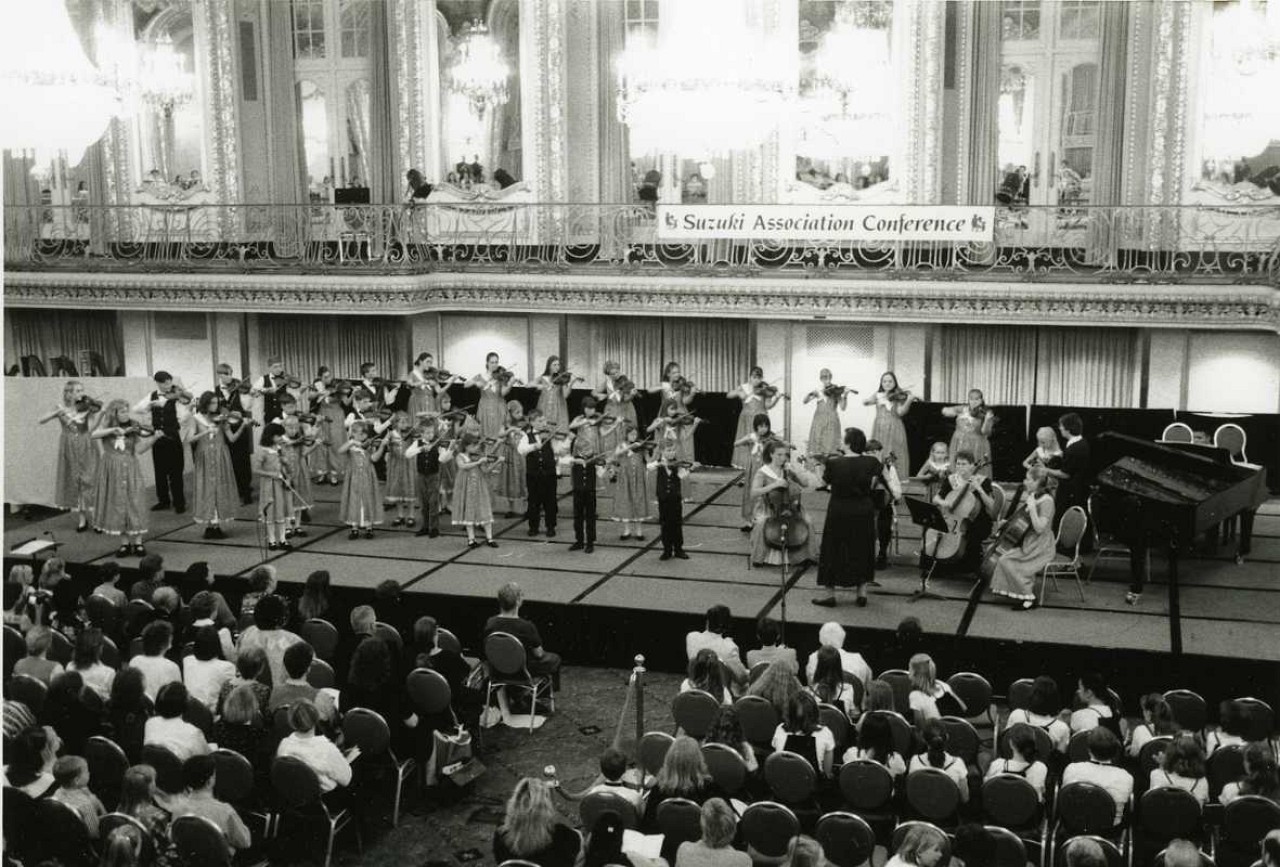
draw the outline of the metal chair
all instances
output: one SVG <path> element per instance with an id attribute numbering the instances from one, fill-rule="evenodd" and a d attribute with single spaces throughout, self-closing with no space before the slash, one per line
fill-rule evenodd
<path id="1" fill-rule="evenodd" d="M 1032 859 L 1029 855 L 1026 842 L 1020 837 L 1009 829 L 995 825 L 988 825 L 984 828 L 992 838 L 995 846 L 995 854 L 994 867 L 1024 867 L 1035 860 L 1037 864 L 1039 859 Z"/>
<path id="2" fill-rule="evenodd" d="M 1138 801 L 1133 830 L 1135 847 L 1144 853 L 1162 849 L 1175 839 L 1199 840 L 1203 838 L 1201 805 L 1194 795 L 1183 789 L 1175 787 L 1161 787 L 1148 790 Z"/>
<path id="3" fill-rule="evenodd" d="M 183 863 L 198 864 L 202 867 L 223 867 L 230 864 L 234 853 L 221 829 L 210 820 L 202 816 L 184 815 L 175 819 L 170 825 L 170 837 Z"/>
<path id="4" fill-rule="evenodd" d="M 1166 426 L 1161 436 L 1161 442 L 1189 443 L 1194 442 L 1194 433 L 1190 426 L 1182 422 L 1175 421 Z"/>
<path id="5" fill-rule="evenodd" d="M 738 828 L 740 839 L 755 862 L 767 860 L 775 861 L 786 856 L 790 840 L 800 833 L 800 824 L 795 814 L 785 805 L 769 801 L 759 801 L 750 805 L 740 818 Z"/>
<path id="6" fill-rule="evenodd" d="M 17 629 L 6 624 L 3 628 L 3 668 L 4 678 L 6 682 L 12 674 L 17 661 L 25 657 L 26 653 L 26 646 L 24 637 Z"/>
<path id="7" fill-rule="evenodd" d="M 981 740 L 975 728 L 965 718 L 950 716 L 944 716 L 939 720 L 949 734 L 948 751 L 961 758 L 970 766 L 976 766 L 979 752 L 981 747 Z"/>
<path id="8" fill-rule="evenodd" d="M 395 774 L 393 817 L 393 827 L 397 827 L 404 782 L 414 773 L 417 763 L 413 758 L 398 759 L 391 747 L 391 732 L 387 721 L 378 713 L 370 709 L 357 707 L 346 712 L 343 717 L 343 731 L 344 743 L 359 746 L 362 758 L 374 761 L 383 755 L 388 758 Z"/>
<path id="9" fill-rule="evenodd" d="M 35 835 L 40 858 L 34 859 L 32 863 L 48 860 L 70 865 L 95 863 L 93 844 L 86 826 L 79 813 L 63 802 L 52 798 L 43 798 L 35 800 L 31 811 L 32 819 L 29 831 Z"/>
<path id="10" fill-rule="evenodd" d="M 827 861 L 837 867 L 859 867 L 869 860 L 875 847 L 875 835 L 869 824 L 862 818 L 852 813 L 840 811 L 824 814 L 814 827 L 814 836 L 822 846 Z"/>
<path id="11" fill-rule="evenodd" d="M 1205 729 L 1208 719 L 1208 708 L 1205 699 L 1193 691 L 1185 689 L 1175 689 L 1164 692 L 1163 696 L 1169 706 L 1175 720 L 1184 730 L 1199 733 Z"/>
<path id="12" fill-rule="evenodd" d="M 698 740 L 705 736 L 721 705 L 720 701 L 706 692 L 694 689 L 678 694 L 672 703 L 672 714 L 675 722 L 676 730 Z"/>
<path id="13" fill-rule="evenodd" d="M 660 832 L 664 835 L 663 849 L 674 852 L 682 842 L 693 842 L 701 839 L 701 807 L 694 801 L 679 797 L 664 799 L 657 807 L 655 813 L 656 823 Z"/>
<path id="14" fill-rule="evenodd" d="M 1038 832 L 1038 836 L 1043 840 L 1046 823 L 1043 806 L 1037 791 L 1025 777 L 1009 773 L 1001 773 L 984 780 L 981 790 L 981 799 L 984 816 L 989 824 L 996 825 L 1016 833 Z"/>
<path id="15" fill-rule="evenodd" d="M 442 627 L 437 627 L 436 642 L 438 647 L 442 650 L 451 651 L 456 653 L 462 655 L 463 650 L 461 642 L 453 632 Z"/>
<path id="16" fill-rule="evenodd" d="M 599 791 L 586 794 L 579 803 L 580 820 L 583 828 L 589 830 L 593 828 L 599 816 L 606 812 L 617 813 L 625 829 L 634 829 L 639 826 L 639 819 L 635 805 L 630 801 L 615 792 Z"/>
<path id="17" fill-rule="evenodd" d="M 108 597 L 96 593 L 89 596 L 85 601 L 85 615 L 89 624 L 102 630 L 105 636 L 114 636 L 119 627 L 122 615 L 121 607 Z"/>
<path id="18" fill-rule="evenodd" d="M 1047 583 L 1052 578 L 1056 592 L 1058 590 L 1057 577 L 1065 575 L 1071 575 L 1076 582 L 1082 603 L 1086 599 L 1080 573 L 1080 562 L 1079 547 L 1088 523 L 1087 515 L 1082 507 L 1074 506 L 1067 510 L 1059 524 L 1056 541 L 1054 559 L 1041 570 L 1041 582 L 1040 603 L 1043 604 Z M 1070 557 L 1058 552 L 1063 548 L 1069 549 L 1071 553 Z"/>
<path id="19" fill-rule="evenodd" d="M 306 682 L 311 686 L 317 689 L 332 688 L 336 686 L 336 675 L 331 665 L 323 659 L 316 657 L 312 662 L 305 676 Z"/>
<path id="20" fill-rule="evenodd" d="M 1068 742 L 1067 757 L 1069 762 L 1080 762 L 1089 761 L 1090 757 L 1088 749 L 1088 739 L 1089 731 L 1081 731 L 1073 734 Z"/>
<path id="21" fill-rule="evenodd" d="M 1086 502 L 1088 509 L 1089 520 L 1088 525 L 1093 534 L 1095 551 L 1085 578 L 1085 584 L 1091 583 L 1093 575 L 1101 560 L 1119 560 L 1127 562 L 1130 558 L 1131 548 L 1128 543 L 1118 538 L 1114 534 L 1100 531 L 1097 522 L 1092 519 L 1095 512 L 1095 494 L 1090 494 Z M 1146 554 L 1146 560 L 1148 571 L 1150 567 L 1150 554 L 1149 549 Z"/>
<path id="22" fill-rule="evenodd" d="M 4 685 L 4 693 L 6 699 L 19 702 L 26 706 L 37 718 L 42 712 L 48 688 L 44 682 L 29 675 L 18 674 L 11 677 Z"/>
<path id="23" fill-rule="evenodd" d="M 872 821 L 885 821 L 893 818 L 894 779 L 890 771 L 884 766 L 875 761 L 863 759 L 843 764 L 838 775 L 838 784 L 845 802 L 852 812 Z"/>
<path id="24" fill-rule="evenodd" d="M 964 719 L 970 723 L 984 719 L 994 728 L 996 721 L 996 710 L 993 704 L 993 689 L 989 681 L 981 675 L 973 672 L 958 672 L 947 679 L 947 684 L 965 706 L 969 713 Z"/>
<path id="25" fill-rule="evenodd" d="M 663 765 L 667 753 L 674 741 L 674 737 L 666 732 L 652 731 L 643 735 L 638 750 L 640 768 L 647 774 L 656 775 Z"/>
<path id="26" fill-rule="evenodd" d="M 1275 715 L 1271 706 L 1265 701 L 1250 697 L 1242 697 L 1234 700 L 1243 708 L 1246 730 L 1243 735 L 1247 741 L 1271 741 L 1275 735 Z"/>
<path id="27" fill-rule="evenodd" d="M 1030 678 L 1021 678 L 1012 682 L 1008 689 L 1006 699 L 1011 710 L 1020 709 L 1027 709 L 1034 686 L 1034 680 Z"/>
<path id="28" fill-rule="evenodd" d="M 744 789 L 748 774 L 746 763 L 736 749 L 725 744 L 703 744 L 702 751 L 704 760 L 713 779 L 723 792 L 729 795 L 735 795 Z"/>
<path id="29" fill-rule="evenodd" d="M 910 676 L 907 671 L 900 669 L 893 669 L 882 672 L 877 678 L 888 683 L 894 691 L 895 707 L 905 710 L 909 707 L 909 697 L 912 687 Z"/>
<path id="30" fill-rule="evenodd" d="M 245 756 L 231 749 L 221 748 L 212 753 L 215 763 L 214 797 L 229 804 L 243 816 L 247 816 L 261 823 L 263 837 L 271 837 L 277 816 L 273 811 L 263 808 L 255 796 L 255 769 Z"/>
<path id="31" fill-rule="evenodd" d="M 551 676 L 541 675 L 535 678 L 528 670 L 526 649 L 518 639 L 508 633 L 493 632 L 486 637 L 484 645 L 485 658 L 488 666 L 486 706 L 495 692 L 509 688 L 528 693 L 530 698 L 529 731 L 534 731 L 537 704 L 539 696 L 545 696 L 554 712 L 554 695 Z"/>
<path id="32" fill-rule="evenodd" d="M 322 618 L 311 618 L 304 622 L 299 630 L 299 635 L 313 648 L 316 658 L 329 662 L 333 660 L 340 640 L 338 631 L 334 625 Z"/>
<path id="33" fill-rule="evenodd" d="M 951 838 L 944 830 L 931 822 L 920 820 L 909 820 L 901 823 L 894 828 L 890 840 L 889 851 L 896 852 L 901 846 L 903 840 L 912 828 L 920 826 L 930 828 L 937 832 L 945 841 L 943 854 L 938 863 L 942 865 L 949 864 L 951 859 Z"/>
<path id="34" fill-rule="evenodd" d="M 1214 851 L 1217 862 L 1222 867 L 1240 867 L 1251 864 L 1258 854 L 1258 842 L 1270 831 L 1280 827 L 1280 806 L 1268 799 L 1254 795 L 1247 795 L 1236 799 L 1226 806 L 1223 812 L 1221 826 L 1214 838 Z"/>
<path id="35" fill-rule="evenodd" d="M 779 721 L 778 713 L 772 703 L 761 696 L 747 695 L 736 700 L 734 704 L 747 742 L 757 747 L 768 748 Z"/>
<path id="36" fill-rule="evenodd" d="M 811 805 L 817 785 L 817 776 L 814 768 L 807 759 L 797 753 L 781 750 L 769 756 L 765 761 L 763 768 L 764 778 L 775 800 L 787 805 Z"/>
<path id="37" fill-rule="evenodd" d="M 154 744 L 144 744 L 141 753 L 141 763 L 150 765 L 156 770 L 156 785 L 161 791 L 171 795 L 183 793 L 185 786 L 182 770 L 182 761 L 171 751 L 165 747 Z"/>
<path id="38" fill-rule="evenodd" d="M 1219 426 L 1213 434 L 1213 443 L 1215 447 L 1227 450 L 1233 463 L 1243 464 L 1248 462 L 1246 453 L 1247 435 L 1242 427 L 1233 423 L 1226 423 Z"/>
<path id="39" fill-rule="evenodd" d="M 320 781 L 315 771 L 301 760 L 291 757 L 276 757 L 271 765 L 271 778 L 272 784 L 283 805 L 298 814 L 305 808 L 317 806 L 324 817 L 326 826 L 324 867 L 329 867 L 332 857 L 333 844 L 337 834 L 349 826 L 356 832 L 357 846 L 362 853 L 362 841 L 358 825 L 354 821 L 346 809 L 334 813 L 322 799 Z"/>
<path id="40" fill-rule="evenodd" d="M 451 689 L 447 680 L 436 670 L 425 668 L 415 668 L 406 678 L 406 689 L 412 703 L 419 714 L 434 716 L 452 708 Z"/>
<path id="41" fill-rule="evenodd" d="M 89 788 L 102 802 L 108 810 L 114 809 L 119 799 L 123 778 L 130 765 L 128 757 L 117 743 L 105 737 L 94 736 L 85 740 L 84 757 L 88 765 L 90 776 Z"/>
<path id="42" fill-rule="evenodd" d="M 1206 765 L 1206 774 L 1209 784 L 1211 800 L 1216 802 L 1226 784 L 1240 780 L 1245 774 L 1242 747 L 1234 744 L 1216 749 L 1208 758 Z"/>
<path id="43" fill-rule="evenodd" d="M 212 711 L 199 700 L 189 695 L 183 715 L 183 720 L 201 730 L 207 740 L 213 740 L 214 720 Z"/>
<path id="44" fill-rule="evenodd" d="M 1105 789 L 1090 783 L 1076 782 L 1060 787 L 1054 801 L 1054 816 L 1050 833 L 1051 840 L 1057 840 L 1062 835 L 1073 837 L 1081 835 L 1104 834 L 1112 831 L 1116 826 L 1116 805 L 1112 797 Z"/>
<path id="45" fill-rule="evenodd" d="M 915 731 L 911 724 L 899 713 L 886 710 L 872 711 L 869 715 L 882 715 L 887 719 L 893 734 L 894 748 L 902 757 L 909 757 L 915 753 Z"/>
<path id="46" fill-rule="evenodd" d="M 819 705 L 819 717 L 821 725 L 826 726 L 832 733 L 839 754 L 849 743 L 849 738 L 852 727 L 848 717 L 842 709 L 832 704 L 823 703 Z"/>
<path id="47" fill-rule="evenodd" d="M 1127 867 L 1127 862 L 1121 849 L 1116 843 L 1104 837 L 1092 834 L 1077 834 L 1063 841 L 1054 849 L 1050 849 L 1049 854 L 1048 867 L 1052 867 L 1060 861 L 1064 863 L 1066 850 L 1077 840 L 1088 839 L 1098 844 L 1102 849 L 1106 859 L 1107 867 Z"/>
<path id="48" fill-rule="evenodd" d="M 954 826 L 957 822 L 957 815 L 962 799 L 958 784 L 940 768 L 923 768 L 911 772 L 906 776 L 905 793 L 907 802 L 914 815 L 941 826 Z"/>
<path id="49" fill-rule="evenodd" d="M 1168 736 L 1155 737 L 1143 745 L 1139 752 L 1138 761 L 1141 771 L 1140 780 L 1146 780 L 1154 769 L 1160 766 L 1164 753 L 1173 742 L 1173 738 Z"/>

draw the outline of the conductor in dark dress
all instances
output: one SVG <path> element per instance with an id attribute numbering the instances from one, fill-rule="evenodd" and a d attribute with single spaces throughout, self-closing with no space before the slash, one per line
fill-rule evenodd
<path id="1" fill-rule="evenodd" d="M 844 434 L 844 443 L 849 454 L 828 460 L 823 478 L 831 492 L 821 544 L 818 575 L 818 584 L 829 589 L 829 596 L 813 600 L 815 604 L 830 607 L 836 606 L 835 588 L 855 587 L 857 595 L 855 605 L 866 606 L 866 585 L 874 579 L 876 549 L 875 504 L 872 497 L 873 484 L 883 471 L 879 459 L 864 454 L 867 441 L 864 432 L 856 428 L 848 428 Z"/>

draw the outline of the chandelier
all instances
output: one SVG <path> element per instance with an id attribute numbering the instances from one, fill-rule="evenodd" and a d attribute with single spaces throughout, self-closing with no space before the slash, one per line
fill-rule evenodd
<path id="1" fill-rule="evenodd" d="M 3 112 L 6 123 L 2 147 L 16 151 L 34 151 L 37 170 L 63 153 L 71 166 L 79 163 L 88 147 L 98 141 L 111 118 L 121 112 L 119 93 L 88 59 L 61 0 L 11 4 L 0 41 L 0 88 L 3 92 Z"/>
<path id="2" fill-rule="evenodd" d="M 508 83 L 510 69 L 503 59 L 498 45 L 490 36 L 484 22 L 476 20 L 464 27 L 454 46 L 454 58 L 448 70 L 447 78 L 450 89 L 466 99 L 477 116 L 482 115 L 487 111 L 505 104 L 509 98 Z"/>
<path id="3" fill-rule="evenodd" d="M 186 68 L 185 58 L 176 50 L 171 36 L 166 33 L 145 49 L 141 61 L 141 97 L 149 105 L 167 114 L 172 112 L 175 107 L 191 101 L 194 97 L 194 77 Z"/>
<path id="4" fill-rule="evenodd" d="M 618 115 L 628 126 L 633 153 L 677 153 L 687 157 L 703 157 L 756 147 L 782 126 L 796 91 L 795 49 L 780 33 L 786 32 L 763 21 L 761 0 L 685 0 L 662 4 L 656 43 L 628 46 L 619 61 Z"/>
<path id="5" fill-rule="evenodd" d="M 1206 157 L 1248 158 L 1257 156 L 1280 137 L 1280 110 L 1277 106 L 1275 92 L 1280 76 L 1280 2 L 1259 3 L 1254 0 L 1243 1 L 1214 11 L 1212 45 L 1209 60 L 1210 82 L 1200 143 Z"/>

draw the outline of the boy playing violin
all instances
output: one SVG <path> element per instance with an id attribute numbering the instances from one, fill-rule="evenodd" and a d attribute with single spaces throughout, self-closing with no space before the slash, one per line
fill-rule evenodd
<path id="1" fill-rule="evenodd" d="M 668 440 L 661 445 L 660 456 L 649 462 L 648 469 L 656 471 L 655 489 L 659 512 L 660 528 L 663 552 L 659 559 L 664 561 L 672 558 L 689 559 L 683 548 L 683 513 L 682 480 L 689 475 L 689 464 L 678 459 L 679 447 L 676 442 Z"/>

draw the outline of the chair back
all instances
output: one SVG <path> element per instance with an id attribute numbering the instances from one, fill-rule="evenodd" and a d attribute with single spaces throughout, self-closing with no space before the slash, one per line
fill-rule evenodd
<path id="1" fill-rule="evenodd" d="M 463 651 L 462 644 L 456 635 L 451 631 L 442 627 L 438 627 L 436 635 L 436 644 L 441 650 L 450 651 L 461 655 Z"/>
<path id="2" fill-rule="evenodd" d="M 701 690 L 691 690 L 678 694 L 672 703 L 672 714 L 678 728 L 691 737 L 699 740 L 705 736 L 721 705 L 718 699 Z"/>
<path id="3" fill-rule="evenodd" d="M 299 808 L 320 801 L 321 786 L 318 776 L 314 770 L 300 759 L 286 756 L 274 758 L 271 766 L 270 777 L 274 789 L 284 805 L 291 808 Z"/>
<path id="4" fill-rule="evenodd" d="M 913 728 L 902 715 L 894 711 L 882 710 L 872 711 L 870 715 L 883 715 L 888 721 L 893 735 L 894 749 L 905 758 L 914 754 L 915 733 Z"/>
<path id="5" fill-rule="evenodd" d="M 936 825 L 928 821 L 916 820 L 909 820 L 901 823 L 895 827 L 891 836 L 890 851 L 896 852 L 900 848 L 907 834 L 915 827 L 924 827 L 933 829 L 945 842 L 943 854 L 937 864 L 945 865 L 950 863 L 952 849 L 950 836 Z"/>
<path id="6" fill-rule="evenodd" d="M 966 719 L 971 720 L 981 717 L 989 718 L 992 704 L 993 689 L 989 681 L 981 675 L 971 672 L 958 672 L 947 679 L 947 684 L 955 695 L 966 707 L 968 714 Z"/>
<path id="7" fill-rule="evenodd" d="M 905 709 L 909 708 L 909 697 L 912 687 L 909 673 L 901 669 L 891 669 L 881 673 L 877 678 L 889 684 L 893 690 L 896 708 Z"/>
<path id="8" fill-rule="evenodd" d="M 184 815 L 175 819 L 170 826 L 170 837 L 183 863 L 205 867 L 219 867 L 231 864 L 232 850 L 220 828 L 206 817 L 193 815 Z"/>
<path id="9" fill-rule="evenodd" d="M 1175 720 L 1184 730 L 1192 732 L 1200 732 L 1206 727 L 1208 719 L 1208 709 L 1205 699 L 1193 691 L 1185 689 L 1174 689 L 1164 693 L 1163 697 L 1168 704 Z"/>
<path id="10" fill-rule="evenodd" d="M 701 838 L 701 807 L 695 802 L 686 798 L 674 797 L 663 800 L 658 806 L 655 812 L 656 821 L 659 831 L 665 836 L 663 848 L 678 848 L 680 843 L 696 841 Z"/>
<path id="11" fill-rule="evenodd" d="M 982 797 L 981 801 L 986 819 L 991 824 L 1014 830 L 1030 829 L 1038 822 L 1042 806 L 1034 786 L 1022 776 L 1009 773 L 1001 773 L 984 780 L 981 791 Z"/>
<path id="12" fill-rule="evenodd" d="M 278 707 L 272 713 L 272 729 L 276 737 L 283 738 L 288 736 L 293 733 L 292 725 L 289 721 L 288 716 L 291 705 L 286 704 Z"/>
<path id="13" fill-rule="evenodd" d="M 1071 835 L 1090 834 L 1108 831 L 1116 825 L 1116 805 L 1111 795 L 1101 787 L 1090 783 L 1076 782 L 1060 787 L 1055 800 L 1055 810 L 1058 823 Z"/>
<path id="14" fill-rule="evenodd" d="M 819 819 L 814 829 L 814 836 L 822 847 L 827 861 L 837 867 L 858 867 L 868 861 L 875 847 L 875 835 L 869 824 L 859 816 L 848 812 L 839 811 L 826 814 Z"/>
<path id="15" fill-rule="evenodd" d="M 796 753 L 783 750 L 778 751 L 767 757 L 764 764 L 764 777 L 774 798 L 785 804 L 802 804 L 811 800 L 815 791 L 817 782 L 815 769 L 806 758 Z"/>
<path id="16" fill-rule="evenodd" d="M 1226 784 L 1240 780 L 1245 774 L 1242 746 L 1233 744 L 1228 746 L 1218 748 L 1208 758 L 1206 766 L 1211 798 L 1215 801 Z"/>
<path id="17" fill-rule="evenodd" d="M 343 714 L 343 744 L 359 746 L 362 756 L 376 757 L 386 752 L 390 747 L 391 733 L 387 721 L 375 711 L 365 708 L 354 708 Z"/>
<path id="18" fill-rule="evenodd" d="M 93 845 L 87 827 L 77 811 L 61 801 L 50 798 L 36 799 L 33 806 L 31 829 L 37 837 L 39 848 L 44 858 L 70 865 L 93 863 Z"/>
<path id="19" fill-rule="evenodd" d="M 589 832 L 593 828 L 599 816 L 606 812 L 615 812 L 619 817 L 626 829 L 636 829 L 639 823 L 637 811 L 633 803 L 615 792 L 601 791 L 586 794 L 579 803 L 581 826 Z"/>
<path id="20" fill-rule="evenodd" d="M 769 666 L 771 662 L 765 661 L 757 663 L 751 667 L 748 673 L 748 680 L 749 684 L 753 684 L 763 673 Z"/>
<path id="21" fill-rule="evenodd" d="M 1120 848 L 1112 841 L 1104 837 L 1091 834 L 1077 834 L 1067 839 L 1060 844 L 1057 851 L 1057 857 L 1053 859 L 1052 864 L 1066 864 L 1066 851 L 1076 840 L 1087 839 L 1097 843 L 1101 848 L 1106 859 L 1107 867 L 1126 867 L 1127 862 Z"/>
<path id="22" fill-rule="evenodd" d="M 1034 680 L 1030 678 L 1021 678 L 1011 683 L 1008 689 L 1006 697 L 1010 710 L 1019 709 L 1027 709 L 1034 686 Z"/>
<path id="23" fill-rule="evenodd" d="M 452 696 L 448 681 L 436 670 L 425 668 L 416 668 L 407 676 L 406 687 L 409 697 L 417 712 L 426 715 L 434 715 L 442 713 L 451 708 Z"/>
<path id="24" fill-rule="evenodd" d="M 84 748 L 84 757 L 88 765 L 90 776 L 89 788 L 103 803 L 109 810 L 114 808 L 118 802 L 124 774 L 130 766 L 127 756 L 117 743 L 105 737 L 93 736 L 86 740 Z"/>
<path id="25" fill-rule="evenodd" d="M 233 805 L 239 804 L 247 800 L 252 793 L 255 783 L 254 768 L 247 758 L 238 752 L 225 748 L 220 748 L 212 753 L 215 763 L 214 795 L 217 799 Z"/>
<path id="26" fill-rule="evenodd" d="M 299 629 L 299 635 L 313 648 L 316 658 L 330 662 L 334 659 L 339 641 L 339 632 L 333 624 L 322 618 L 311 618 L 304 622 Z"/>
<path id="27" fill-rule="evenodd" d="M 118 627 L 121 619 L 122 612 L 120 607 L 108 597 L 96 593 L 90 595 L 85 601 L 85 615 L 89 624 L 100 629 L 107 635 L 113 635 Z"/>
<path id="28" fill-rule="evenodd" d="M 819 713 L 820 723 L 831 731 L 838 751 L 842 751 L 849 743 L 851 724 L 843 709 L 834 705 L 822 702 L 819 706 Z"/>
<path id="29" fill-rule="evenodd" d="M 214 721 L 212 712 L 203 702 L 192 696 L 188 696 L 186 707 L 183 714 L 183 720 L 201 730 L 207 741 L 212 739 Z"/>
<path id="30" fill-rule="evenodd" d="M 504 682 L 530 682 L 532 678 L 527 669 L 527 656 L 525 648 L 517 638 L 509 633 L 494 632 L 485 637 L 484 652 L 489 668 L 490 680 Z"/>
<path id="31" fill-rule="evenodd" d="M 393 626 L 384 622 L 378 621 L 373 626 L 373 636 L 388 643 L 398 650 L 403 648 L 403 638 L 398 630 Z"/>
<path id="32" fill-rule="evenodd" d="M 656 775 L 663 765 L 667 753 L 674 741 L 674 737 L 669 733 L 657 731 L 651 731 L 643 735 L 638 750 L 640 767 L 646 774 Z"/>
<path id="33" fill-rule="evenodd" d="M 1242 707 L 1244 714 L 1245 729 L 1243 736 L 1247 742 L 1267 741 L 1273 738 L 1275 734 L 1275 715 L 1271 706 L 1265 701 L 1250 697 L 1243 697 L 1235 700 Z"/>
<path id="34" fill-rule="evenodd" d="M 51 634 L 52 639 L 47 658 L 63 665 L 64 667 L 70 663 L 74 654 L 74 647 L 69 638 L 57 629 L 52 629 Z"/>
<path id="35" fill-rule="evenodd" d="M 1013 750 L 1011 743 L 1014 732 L 1019 729 L 1028 730 L 1035 741 L 1037 758 L 1047 763 L 1055 752 L 1054 745 L 1052 739 L 1046 730 L 1036 726 L 1024 723 L 1016 723 L 1001 731 L 996 744 L 998 757 L 1007 759 L 1013 757 Z"/>
<path id="36" fill-rule="evenodd" d="M 1188 424 L 1181 422 L 1173 422 L 1166 426 L 1161 436 L 1161 442 L 1191 443 L 1194 442 L 1194 433 Z"/>
<path id="37" fill-rule="evenodd" d="M 1231 801 L 1225 808 L 1222 817 L 1222 837 L 1237 845 L 1241 844 L 1254 847 L 1255 855 L 1258 842 L 1269 832 L 1280 827 L 1280 805 L 1266 798 L 1255 795 L 1246 795 Z"/>
<path id="38" fill-rule="evenodd" d="M 1160 766 L 1165 752 L 1173 742 L 1173 738 L 1169 736 L 1160 736 L 1152 739 L 1143 745 L 1139 753 L 1138 759 L 1143 779 L 1148 777 L 1152 770 Z"/>
<path id="39" fill-rule="evenodd" d="M 875 813 L 883 811 L 888 808 L 892 801 L 894 793 L 894 782 L 892 774 L 886 767 L 872 760 L 864 759 L 845 763 L 840 769 L 838 777 L 839 786 L 845 802 L 856 812 L 865 813 Z"/>
<path id="40" fill-rule="evenodd" d="M 773 704 L 762 696 L 746 695 L 736 700 L 734 704 L 746 740 L 753 745 L 764 747 L 770 744 L 779 721 L 779 716 Z"/>
<path id="41" fill-rule="evenodd" d="M 152 863 L 154 846 L 150 834 L 141 821 L 132 816 L 117 812 L 109 812 L 99 818 L 99 839 L 105 844 L 117 829 L 128 826 L 133 828 L 143 842 L 143 852 L 139 863 L 146 864 Z"/>
<path id="42" fill-rule="evenodd" d="M 1089 761 L 1090 757 L 1088 749 L 1088 742 L 1089 730 L 1073 733 L 1068 744 L 1067 755 L 1069 762 L 1080 762 Z"/>
<path id="43" fill-rule="evenodd" d="M 3 788 L 3 809 L 0 813 L 2 820 L 4 841 L 7 851 L 24 861 L 29 859 L 34 842 L 30 832 L 34 822 L 35 799 L 20 789 L 6 785 Z"/>
<path id="44" fill-rule="evenodd" d="M 981 740 L 974 726 L 964 718 L 949 716 L 944 716 L 939 720 L 949 734 L 948 751 L 954 755 L 961 757 L 969 766 L 976 766 Z"/>
<path id="45" fill-rule="evenodd" d="M 1136 815 L 1137 822 L 1144 835 L 1161 840 L 1162 845 L 1175 838 L 1193 839 L 1200 836 L 1202 809 L 1199 800 L 1185 789 L 1170 786 L 1150 789 L 1139 800 Z"/>
<path id="46" fill-rule="evenodd" d="M 1199 853 L 1200 859 L 1200 867 L 1216 867 L 1216 863 L 1214 858 L 1202 849 Z M 1155 857 L 1153 861 L 1153 867 L 1166 867 L 1167 862 L 1166 859 L 1167 849 L 1162 849 Z M 1260 860 L 1254 863 L 1253 867 L 1263 867 L 1263 862 Z"/>
<path id="47" fill-rule="evenodd" d="M 749 806 L 740 817 L 738 828 L 740 840 L 747 845 L 749 854 L 760 856 L 761 859 L 776 859 L 785 856 L 791 839 L 800 833 L 800 824 L 793 812 L 785 805 L 769 801 L 757 801 Z"/>
<path id="48" fill-rule="evenodd" d="M 37 717 L 41 714 L 47 693 L 48 688 L 44 682 L 29 675 L 19 674 L 13 676 L 5 683 L 4 692 L 6 699 L 22 703 Z"/>
<path id="49" fill-rule="evenodd" d="M 156 770 L 156 785 L 162 791 L 169 794 L 177 794 L 183 792 L 185 788 L 182 771 L 182 761 L 170 750 L 162 746 L 154 744 L 144 744 L 141 753 L 141 763 L 150 765 Z"/>
<path id="50" fill-rule="evenodd" d="M 1064 514 L 1058 528 L 1057 543 L 1058 550 L 1071 551 L 1073 561 L 1078 560 L 1080 543 L 1083 537 L 1088 524 L 1087 516 L 1083 508 L 1079 506 L 1071 506 Z"/>
<path id="51" fill-rule="evenodd" d="M 330 663 L 320 658 L 314 658 L 305 676 L 308 684 L 317 689 L 332 688 L 336 687 L 336 675 Z"/>
<path id="52" fill-rule="evenodd" d="M 1247 435 L 1243 428 L 1233 423 L 1226 423 L 1219 426 L 1215 431 L 1213 437 L 1213 443 L 1215 447 L 1227 450 L 1233 462 L 1247 462 L 1245 451 L 1247 442 Z"/>
<path id="53" fill-rule="evenodd" d="M 125 637 L 132 638 L 139 635 L 144 627 L 151 622 L 155 615 L 154 607 L 148 601 L 141 599 L 134 599 L 127 602 L 124 609 L 124 630 Z"/>
<path id="54" fill-rule="evenodd" d="M 101 656 L 102 663 L 114 669 L 118 670 L 121 666 L 121 661 L 119 649 L 114 640 L 104 635 Z"/>
<path id="55" fill-rule="evenodd" d="M 722 791 L 729 795 L 735 795 L 745 787 L 748 774 L 746 762 L 736 749 L 723 744 L 707 744 L 702 747 L 703 758 L 713 779 Z"/>
<path id="56" fill-rule="evenodd" d="M 26 656 L 26 648 L 24 636 L 14 627 L 6 625 L 3 628 L 3 673 L 6 681 L 11 675 L 16 662 Z"/>
<path id="57" fill-rule="evenodd" d="M 985 829 L 994 842 L 995 856 L 993 867 L 1024 867 L 1032 861 L 1028 858 L 1027 846 L 1018 835 L 1006 828 L 995 825 L 986 825 Z"/>
<path id="58" fill-rule="evenodd" d="M 942 770 L 938 768 L 923 768 L 907 774 L 905 789 L 907 801 L 914 814 L 934 823 L 949 823 L 954 819 L 961 802 L 961 794 L 956 782 Z"/>

